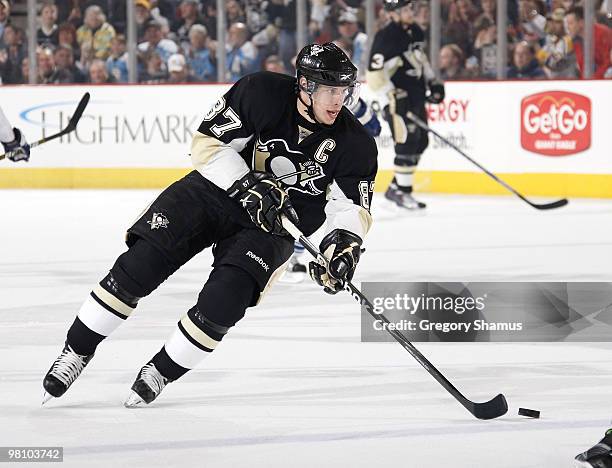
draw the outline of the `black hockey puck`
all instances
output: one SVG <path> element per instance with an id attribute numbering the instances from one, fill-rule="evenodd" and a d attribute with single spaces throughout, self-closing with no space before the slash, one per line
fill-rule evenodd
<path id="1" fill-rule="evenodd" d="M 519 415 L 528 417 L 533 418 L 539 418 L 540 416 L 540 411 L 524 408 L 519 408 L 518 413 Z"/>

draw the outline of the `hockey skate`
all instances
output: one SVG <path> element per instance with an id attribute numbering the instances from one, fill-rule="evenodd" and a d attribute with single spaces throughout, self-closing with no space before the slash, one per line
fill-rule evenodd
<path id="1" fill-rule="evenodd" d="M 411 193 L 405 192 L 399 189 L 397 185 L 392 182 L 385 193 L 385 198 L 390 201 L 394 203 L 398 206 L 412 211 L 416 211 L 421 210 L 426 208 L 426 204 L 422 202 L 418 201 L 413 197 Z"/>
<path id="2" fill-rule="evenodd" d="M 142 407 L 151 403 L 157 398 L 165 386 L 172 381 L 161 374 L 152 362 L 148 362 L 141 370 L 131 388 L 131 392 L 124 404 L 125 407 L 129 408 Z"/>
<path id="3" fill-rule="evenodd" d="M 289 261 L 286 269 L 283 273 L 279 280 L 280 282 L 287 283 L 297 283 L 301 282 L 306 278 L 307 274 L 307 266 L 300 262 L 300 255 L 293 254 Z"/>
<path id="4" fill-rule="evenodd" d="M 612 468 L 612 429 L 609 429 L 603 439 L 597 444 L 585 452 L 580 454 L 575 457 L 575 467 L 579 468 Z"/>
<path id="5" fill-rule="evenodd" d="M 88 355 L 78 355 L 67 343 L 58 358 L 55 361 L 45 376 L 43 382 L 44 392 L 42 404 L 44 404 L 52 398 L 58 398 L 62 396 L 81 373 L 88 363 L 93 358 L 94 354 Z"/>

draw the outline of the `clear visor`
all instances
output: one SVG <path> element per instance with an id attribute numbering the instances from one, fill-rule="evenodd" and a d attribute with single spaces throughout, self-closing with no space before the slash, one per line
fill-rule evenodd
<path id="1" fill-rule="evenodd" d="M 309 80 L 307 90 L 305 90 L 311 97 L 313 101 L 325 106 L 334 106 L 343 105 L 350 108 L 359 98 L 360 83 L 357 82 L 350 86 L 331 86 L 320 84 Z"/>

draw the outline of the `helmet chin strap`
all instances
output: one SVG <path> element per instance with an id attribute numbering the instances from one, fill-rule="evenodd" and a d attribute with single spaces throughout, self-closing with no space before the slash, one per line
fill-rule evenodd
<path id="1" fill-rule="evenodd" d="M 307 104 L 302 98 L 300 90 L 298 88 L 298 98 L 299 100 L 306 108 L 307 115 L 317 124 L 323 127 L 328 128 L 330 128 L 334 125 L 329 125 L 319 121 L 316 117 L 314 112 L 312 96 L 309 93 L 310 100 L 310 104 Z"/>
<path id="2" fill-rule="evenodd" d="M 298 98 L 299 100 L 306 108 L 307 115 L 316 123 L 323 125 L 322 123 L 318 121 L 314 113 L 313 104 L 313 100 L 311 95 L 309 95 L 310 100 L 310 104 L 307 104 L 302 98 L 300 90 L 298 90 Z"/>

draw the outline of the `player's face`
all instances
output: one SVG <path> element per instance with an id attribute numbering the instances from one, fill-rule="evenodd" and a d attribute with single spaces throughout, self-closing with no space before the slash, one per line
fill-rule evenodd
<path id="1" fill-rule="evenodd" d="M 327 125 L 333 124 L 346 100 L 350 99 L 350 95 L 353 91 L 353 87 L 341 87 L 318 85 L 316 89 L 312 94 L 313 108 L 315 115 L 319 121 Z"/>
<path id="2" fill-rule="evenodd" d="M 408 24 L 412 24 L 414 21 L 414 14 L 413 7 L 410 5 L 406 5 L 397 10 L 399 14 L 401 24 L 402 23 L 408 25 Z"/>

